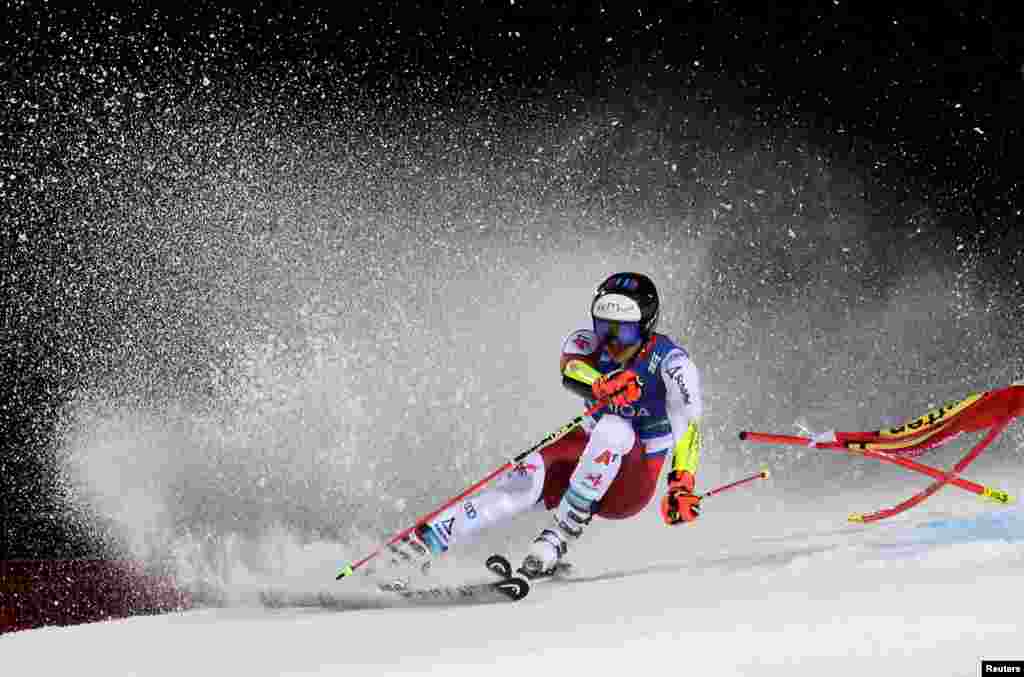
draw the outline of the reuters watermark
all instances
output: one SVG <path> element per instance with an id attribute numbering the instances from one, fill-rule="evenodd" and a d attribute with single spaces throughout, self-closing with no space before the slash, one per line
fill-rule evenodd
<path id="1" fill-rule="evenodd" d="M 1004 675 L 1009 676 L 1017 675 L 1024 677 L 1024 660 L 982 660 L 981 665 L 981 673 L 982 677 L 989 676 L 1000 676 Z"/>

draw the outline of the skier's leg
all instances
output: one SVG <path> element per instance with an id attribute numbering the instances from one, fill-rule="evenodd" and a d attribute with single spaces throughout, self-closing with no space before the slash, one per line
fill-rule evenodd
<path id="1" fill-rule="evenodd" d="M 570 477 L 588 441 L 588 437 L 581 429 L 576 429 L 555 442 L 532 454 L 482 492 L 444 511 L 419 530 L 420 538 L 434 554 L 445 552 L 452 543 L 468 543 L 482 530 L 500 523 L 520 513 L 542 505 L 550 509 L 555 507 L 568 486 Z"/>
<path id="2" fill-rule="evenodd" d="M 569 486 L 572 475 L 588 443 L 589 437 L 583 430 L 577 429 L 565 437 L 546 447 L 540 452 L 544 462 L 545 473 L 542 498 L 545 508 L 552 510 L 557 507 Z"/>
<path id="3" fill-rule="evenodd" d="M 540 453 L 534 452 L 508 472 L 496 479 L 487 489 L 456 504 L 441 513 L 418 530 L 421 539 L 434 554 L 440 554 L 456 543 L 464 544 L 473 540 L 481 531 L 504 521 L 539 504 L 545 480 L 545 465 Z"/>
<path id="4" fill-rule="evenodd" d="M 572 538 L 578 537 L 582 532 L 584 526 L 590 522 L 592 513 L 610 488 L 621 470 L 624 458 L 635 444 L 636 435 L 630 422 L 620 416 L 606 415 L 599 420 L 591 433 L 590 438 L 570 478 L 569 486 L 555 510 L 555 520 L 561 531 Z"/>
<path id="5" fill-rule="evenodd" d="M 531 546 L 530 551 L 523 563 L 522 570 L 529 575 L 539 575 L 551 570 L 568 548 L 568 541 L 578 538 L 592 518 L 594 512 L 620 472 L 625 455 L 631 450 L 636 442 L 636 434 L 630 422 L 622 417 L 610 414 L 601 417 L 591 432 L 589 440 L 569 479 L 568 486 L 554 511 L 554 528 L 544 529 Z"/>
<path id="6" fill-rule="evenodd" d="M 617 478 L 601 501 L 595 514 L 606 519 L 623 519 L 634 516 L 647 506 L 657 491 L 658 481 L 667 453 L 648 453 L 644 445 L 638 443 L 625 457 Z"/>

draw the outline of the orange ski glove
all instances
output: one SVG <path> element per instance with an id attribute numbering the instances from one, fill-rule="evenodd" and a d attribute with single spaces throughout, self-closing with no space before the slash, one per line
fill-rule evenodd
<path id="1" fill-rule="evenodd" d="M 624 407 L 640 399 L 642 392 L 642 383 L 636 373 L 631 370 L 617 370 L 601 377 L 594 382 L 591 389 L 594 397 L 600 400 L 607 400 L 615 406 Z"/>
<path id="2" fill-rule="evenodd" d="M 686 522 L 692 522 L 699 517 L 701 497 L 693 494 L 694 480 L 693 475 L 686 471 L 679 472 L 671 471 L 668 477 L 668 490 L 661 503 L 661 514 L 666 524 L 675 525 Z"/>

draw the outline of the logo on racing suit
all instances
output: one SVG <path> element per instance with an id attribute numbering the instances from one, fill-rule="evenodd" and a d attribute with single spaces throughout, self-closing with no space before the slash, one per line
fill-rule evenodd
<path id="1" fill-rule="evenodd" d="M 524 477 L 532 473 L 537 471 L 538 467 L 537 465 L 531 463 L 517 462 L 511 472 Z"/>
<path id="2" fill-rule="evenodd" d="M 603 475 L 599 474 L 589 474 L 585 476 L 585 481 L 591 484 L 594 489 L 597 489 L 601 484 L 603 480 Z"/>
<path id="3" fill-rule="evenodd" d="M 573 340 L 573 342 L 578 349 L 582 351 L 586 350 L 590 348 L 590 342 L 586 336 L 582 335 L 577 335 Z"/>
<path id="4" fill-rule="evenodd" d="M 689 405 L 691 402 L 691 396 L 686 386 L 682 372 L 683 370 L 682 366 L 675 366 L 668 369 L 666 373 L 675 381 L 683 400 L 684 404 Z"/>
<path id="5" fill-rule="evenodd" d="M 639 416 L 651 416 L 650 411 L 644 407 L 635 407 L 631 405 L 620 406 L 609 404 L 606 408 L 608 412 L 627 418 L 631 418 Z"/>

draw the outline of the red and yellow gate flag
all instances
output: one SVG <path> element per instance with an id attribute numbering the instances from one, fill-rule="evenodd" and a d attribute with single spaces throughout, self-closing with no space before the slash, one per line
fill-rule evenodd
<path id="1" fill-rule="evenodd" d="M 933 477 L 937 480 L 924 490 L 894 507 L 867 514 L 852 514 L 850 521 L 870 522 L 892 516 L 918 504 L 949 483 L 1004 505 L 1013 499 L 1005 492 L 961 478 L 959 474 L 984 451 L 1014 418 L 1024 414 L 1024 383 L 1016 383 L 1007 387 L 969 395 L 931 410 L 898 426 L 880 430 L 863 432 L 829 432 L 808 437 L 744 431 L 740 433 L 740 439 L 753 442 L 807 446 L 815 448 L 837 450 L 878 459 Z M 928 450 L 946 443 L 963 434 L 984 431 L 989 431 L 949 472 L 910 460 Z"/>

